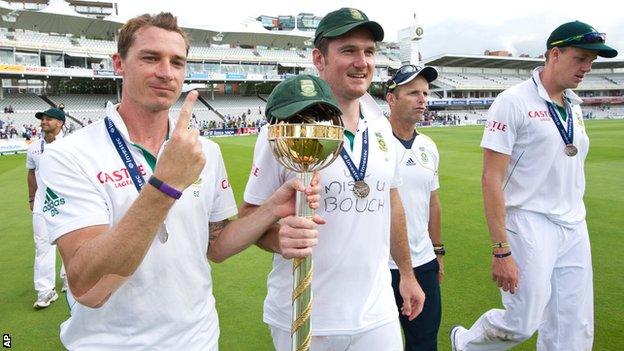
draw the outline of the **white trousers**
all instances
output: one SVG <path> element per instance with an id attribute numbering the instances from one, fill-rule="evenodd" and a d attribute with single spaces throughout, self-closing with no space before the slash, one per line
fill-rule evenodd
<path id="1" fill-rule="evenodd" d="M 33 213 L 33 229 L 35 248 L 34 271 L 34 286 L 38 294 L 43 294 L 54 289 L 55 287 L 56 246 L 50 244 L 45 220 L 42 214 Z M 65 277 L 64 266 L 61 269 L 61 277 Z"/>
<path id="2" fill-rule="evenodd" d="M 403 351 L 403 345 L 399 319 L 373 329 L 354 335 L 340 335 L 318 336 L 312 336 L 311 347 L 311 351 L 369 351 L 373 350 L 378 351 Z M 270 327 L 274 345 L 276 351 L 291 351 L 291 336 L 290 332 L 271 326 Z"/>
<path id="3" fill-rule="evenodd" d="M 552 222 L 540 214 L 518 210 L 512 210 L 507 213 L 506 223 L 508 240 L 511 245 L 512 255 L 519 269 L 519 286 L 515 295 L 501 290 L 502 300 L 505 309 L 493 309 L 482 315 L 468 331 L 457 335 L 456 344 L 458 350 L 506 350 L 528 339 L 538 331 L 537 350 L 559 351 L 591 350 L 594 336 L 593 293 L 591 254 L 587 226 L 585 221 L 572 228 L 567 228 Z"/>

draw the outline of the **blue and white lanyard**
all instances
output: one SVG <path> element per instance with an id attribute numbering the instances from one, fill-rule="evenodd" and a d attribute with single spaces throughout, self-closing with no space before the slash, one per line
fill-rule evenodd
<path id="1" fill-rule="evenodd" d="M 143 177 L 139 172 L 138 167 L 123 138 L 109 117 L 105 117 L 104 119 L 107 131 L 120 157 L 123 161 L 137 191 L 140 192 L 141 188 L 145 185 L 145 181 Z"/>
<path id="2" fill-rule="evenodd" d="M 573 144 L 573 118 L 569 100 L 567 104 L 565 100 L 564 101 L 565 108 L 568 115 L 566 121 L 567 123 L 567 131 L 564 127 L 559 114 L 556 108 L 552 102 L 545 100 L 550 116 L 554 123 L 565 145 Z M 538 85 L 534 78 L 532 78 L 533 82 L 538 90 Z"/>
<path id="3" fill-rule="evenodd" d="M 558 112 L 553 103 L 546 101 L 550 114 L 551 118 L 554 122 L 563 140 L 566 145 L 573 143 L 573 123 L 572 112 L 569 107 L 569 103 L 564 105 L 566 105 L 566 111 L 568 115 L 566 120 L 567 124 L 567 131 L 565 130 L 562 122 Z"/>
<path id="4" fill-rule="evenodd" d="M 368 128 L 363 132 L 362 145 L 362 150 L 360 162 L 359 169 L 357 168 L 344 147 L 341 150 L 340 154 L 348 169 L 352 176 L 355 181 L 360 181 L 364 180 L 366 172 L 368 157 L 369 150 L 368 143 Z"/>

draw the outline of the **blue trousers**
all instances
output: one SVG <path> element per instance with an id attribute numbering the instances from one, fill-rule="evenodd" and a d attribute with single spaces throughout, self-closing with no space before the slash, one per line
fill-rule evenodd
<path id="1" fill-rule="evenodd" d="M 413 320 L 409 322 L 408 317 L 400 314 L 400 322 L 405 336 L 405 351 L 437 351 L 437 336 L 441 320 L 441 301 L 440 288 L 438 280 L 439 265 L 436 259 L 413 269 L 418 282 L 424 292 L 426 297 L 424 306 L 422 312 Z M 391 269 L 392 283 L 396 302 L 400 313 L 400 308 L 403 303 L 399 290 L 400 275 L 398 269 Z"/>

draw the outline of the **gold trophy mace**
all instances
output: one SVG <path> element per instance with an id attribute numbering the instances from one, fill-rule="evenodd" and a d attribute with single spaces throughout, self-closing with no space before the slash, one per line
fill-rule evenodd
<path id="1" fill-rule="evenodd" d="M 312 178 L 312 172 L 326 167 L 334 161 L 339 154 L 342 147 L 344 130 L 340 117 L 328 115 L 327 120 L 319 121 L 318 115 L 316 117 L 291 119 L 286 123 L 282 122 L 268 126 L 268 138 L 272 151 L 279 163 L 288 169 L 297 173 L 300 180 L 307 188 Z M 292 351 L 302 351 L 309 350 L 311 342 L 310 319 L 312 304 L 312 295 L 311 284 L 313 272 L 313 264 L 311 255 L 304 258 L 297 258 L 293 260 L 292 324 L 291 332 L 292 336 Z M 312 218 L 315 212 L 308 205 L 305 193 L 297 192 L 296 199 L 296 215 L 301 217 Z M 293 123 L 295 119 L 304 122 L 302 123 Z"/>

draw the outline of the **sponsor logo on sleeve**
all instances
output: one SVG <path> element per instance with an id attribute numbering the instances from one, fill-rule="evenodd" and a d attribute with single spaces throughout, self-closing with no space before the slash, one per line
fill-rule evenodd
<path id="1" fill-rule="evenodd" d="M 226 189 L 230 187 L 230 184 L 228 179 L 222 179 L 220 183 L 222 189 Z"/>
<path id="2" fill-rule="evenodd" d="M 254 165 L 253 166 L 251 172 L 251 174 L 255 177 L 259 177 L 260 173 L 260 168 L 258 166 Z"/>
<path id="3" fill-rule="evenodd" d="M 496 121 L 492 120 L 488 120 L 486 125 L 486 129 L 491 132 L 495 132 L 499 131 L 502 132 L 506 132 L 507 130 L 507 125 L 501 122 Z"/>
<path id="4" fill-rule="evenodd" d="M 56 216 L 59 212 L 58 208 L 62 206 L 66 203 L 65 199 L 57 194 L 50 188 L 48 187 L 45 192 L 45 198 L 44 202 L 43 213 L 49 212 L 52 217 Z"/>

